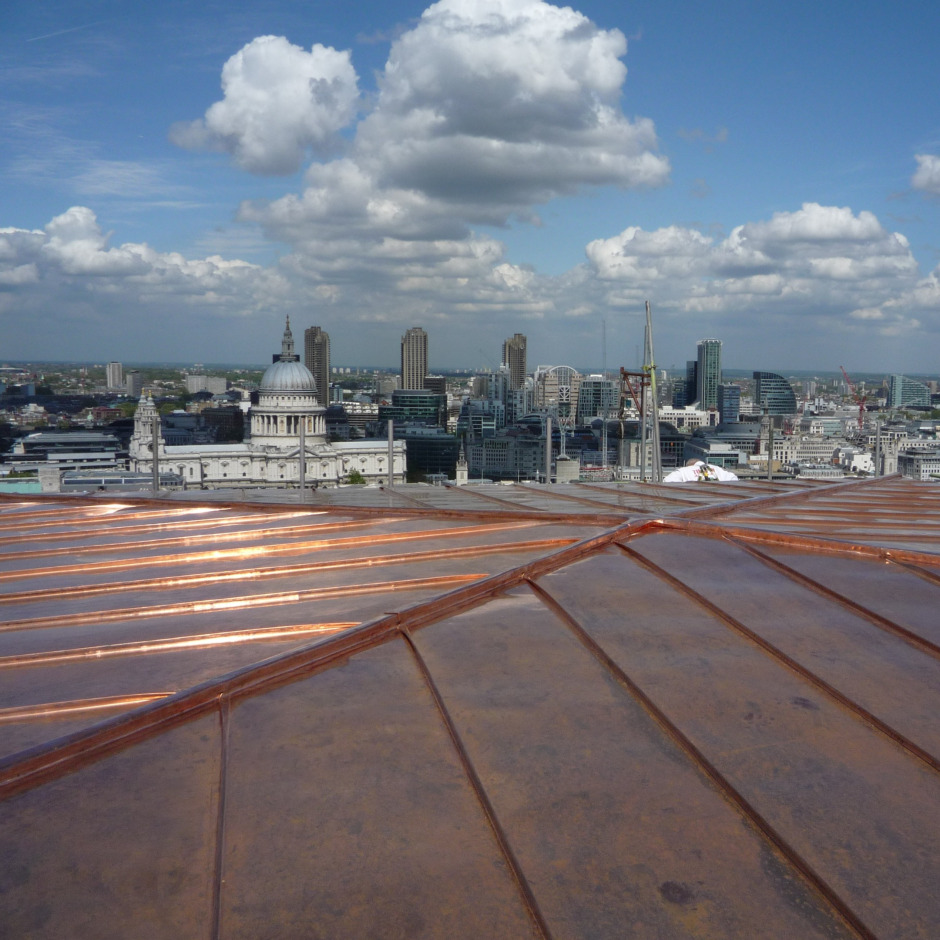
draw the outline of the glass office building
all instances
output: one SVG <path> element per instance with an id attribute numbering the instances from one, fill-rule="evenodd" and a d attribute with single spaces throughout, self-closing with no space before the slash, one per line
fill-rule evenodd
<path id="1" fill-rule="evenodd" d="M 762 409 L 766 409 L 769 415 L 791 415 L 798 412 L 795 393 L 787 380 L 776 373 L 755 371 L 753 375 L 755 386 L 754 398 Z"/>

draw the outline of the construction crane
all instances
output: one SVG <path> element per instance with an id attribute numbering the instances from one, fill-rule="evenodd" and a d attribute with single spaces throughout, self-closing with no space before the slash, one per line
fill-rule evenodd
<path id="1" fill-rule="evenodd" d="M 854 402 L 858 405 L 859 410 L 858 417 L 858 428 L 862 431 L 864 424 L 864 420 L 865 404 L 868 398 L 868 394 L 862 395 L 855 386 L 843 366 L 839 366 L 841 370 Z"/>

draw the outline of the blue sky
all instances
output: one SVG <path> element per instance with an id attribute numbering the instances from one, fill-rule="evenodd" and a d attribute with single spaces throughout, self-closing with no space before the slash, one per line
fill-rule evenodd
<path id="1" fill-rule="evenodd" d="M 581 3 L 566 9 L 535 0 L 445 0 L 441 3 L 133 3 L 85 1 L 3 5 L 0 22 L 0 358 L 265 362 L 278 347 L 285 314 L 298 332 L 315 323 L 330 332 L 334 364 L 394 365 L 404 329 L 417 324 L 428 330 L 431 367 L 496 365 L 506 336 L 527 333 L 530 363 L 599 367 L 605 322 L 608 366 L 634 365 L 646 299 L 652 303 L 658 365 L 682 365 L 702 337 L 722 338 L 726 365 L 746 369 L 937 373 L 940 333 L 940 84 L 935 49 L 940 9 L 915 3 Z"/>

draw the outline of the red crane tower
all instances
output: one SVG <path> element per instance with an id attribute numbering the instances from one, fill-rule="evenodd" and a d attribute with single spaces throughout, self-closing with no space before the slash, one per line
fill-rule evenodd
<path id="1" fill-rule="evenodd" d="M 868 398 L 867 394 L 863 395 L 859 392 L 847 373 L 843 366 L 839 366 L 848 386 L 854 402 L 858 405 L 859 409 L 858 420 L 858 426 L 861 431 L 864 425 L 864 418 L 865 404 Z"/>

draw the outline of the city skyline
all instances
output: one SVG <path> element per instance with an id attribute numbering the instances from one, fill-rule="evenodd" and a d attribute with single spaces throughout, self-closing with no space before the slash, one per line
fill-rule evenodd
<path id="1" fill-rule="evenodd" d="M 658 4 L 591 0 L 566 8 L 532 0 L 360 3 L 348 11 L 276 2 L 261 8 L 237 2 L 223 9 L 124 7 L 109 0 L 55 2 L 7 11 L 0 46 L 7 65 L 0 80 L 5 146 L 0 162 L 0 356 L 9 361 L 95 359 L 98 350 L 117 360 L 249 362 L 284 315 L 329 329 L 337 360 L 392 365 L 403 330 L 418 322 L 434 337 L 435 362 L 496 367 L 505 336 L 525 333 L 530 363 L 632 365 L 642 341 L 643 302 L 652 302 L 658 365 L 679 368 L 698 336 L 722 336 L 725 361 L 761 369 L 931 374 L 940 360 L 940 131 L 940 84 L 929 44 L 940 10 L 883 5 L 858 16 L 854 4 L 751 9 L 726 0 L 676 16 Z"/>
<path id="2" fill-rule="evenodd" d="M 127 369 L 174 369 L 182 372 L 195 371 L 213 373 L 233 370 L 245 372 L 263 372 L 267 365 L 263 362 L 252 361 L 232 362 L 196 362 L 192 360 L 144 360 L 124 359 L 118 363 Z M 66 371 L 76 369 L 101 369 L 106 376 L 109 361 L 99 359 L 44 359 L 0 360 L 0 369 L 8 369 L 14 373 L 25 367 L 61 367 Z M 902 373 L 887 369 L 865 370 L 854 370 L 851 377 L 860 382 L 881 381 L 888 382 L 892 375 L 904 375 L 911 378 L 940 381 L 940 368 L 934 370 L 917 372 L 912 370 Z M 376 373 L 387 375 L 400 375 L 400 364 L 355 363 L 337 362 L 330 367 L 352 375 Z M 823 380 L 841 380 L 840 369 L 805 369 L 769 368 L 757 370 L 795 378 L 815 378 Z M 447 375 L 478 375 L 498 369 L 495 365 L 482 368 L 448 364 L 437 367 L 437 372 Z M 748 365 L 722 366 L 722 375 L 736 381 L 751 377 L 754 369 Z M 660 363 L 656 370 L 667 373 L 671 378 L 678 378 L 688 373 L 685 366 L 676 365 L 664 366 Z M 585 377 L 604 374 L 601 365 L 571 366 Z M 572 364 L 559 362 L 554 364 L 540 363 L 527 372 L 531 376 L 538 367 L 551 367 Z M 620 363 L 615 366 L 608 366 L 607 372 L 612 376 L 619 372 Z"/>
<path id="3" fill-rule="evenodd" d="M 428 387 L 425 380 L 433 377 L 428 360 L 429 333 L 420 326 L 409 327 L 399 339 L 397 363 L 391 364 L 334 362 L 331 358 L 329 333 L 319 324 L 305 328 L 301 324 L 298 328 L 303 330 L 304 365 L 314 374 L 318 390 L 329 387 L 337 373 L 341 375 L 385 374 L 395 376 L 405 384 L 407 370 L 411 377 L 403 387 L 419 389 Z M 708 407 L 717 407 L 719 390 L 723 382 L 756 377 L 758 373 L 786 375 L 795 379 L 811 377 L 844 381 L 846 372 L 842 367 L 833 370 L 755 369 L 750 365 L 726 366 L 722 361 L 722 339 L 710 338 L 698 341 L 689 351 L 696 355 L 683 366 L 657 364 L 657 371 L 688 387 L 682 401 L 708 400 Z M 500 364 L 475 367 L 451 363 L 436 366 L 433 373 L 451 375 L 482 375 L 506 371 L 509 389 L 520 387 L 522 379 L 548 369 L 570 368 L 584 377 L 615 377 L 622 366 L 578 365 L 566 362 L 526 364 L 527 336 L 517 333 L 503 341 Z M 124 368 L 164 368 L 198 372 L 265 371 L 267 363 L 224 363 L 177 361 L 31 360 L 0 360 L 0 370 L 27 366 L 62 366 L 74 369 L 98 368 L 103 370 L 109 388 L 113 387 L 112 374 L 124 375 Z M 856 380 L 863 383 L 874 381 L 889 382 L 893 376 L 903 375 L 918 380 L 938 381 L 939 368 L 933 371 L 901 373 L 891 370 L 855 371 Z M 646 368 L 642 363 L 628 363 L 623 368 Z M 703 382 L 708 390 L 703 395 Z"/>

